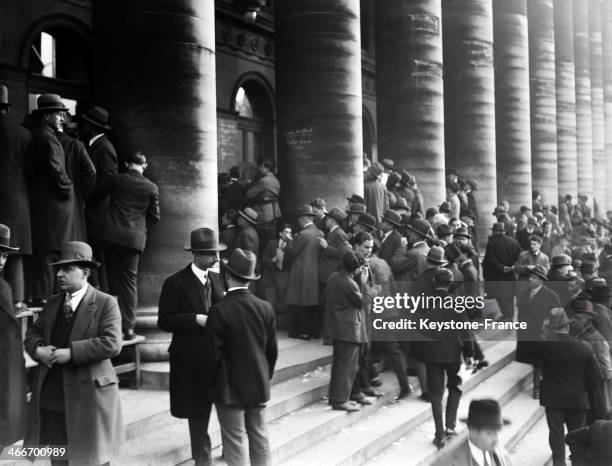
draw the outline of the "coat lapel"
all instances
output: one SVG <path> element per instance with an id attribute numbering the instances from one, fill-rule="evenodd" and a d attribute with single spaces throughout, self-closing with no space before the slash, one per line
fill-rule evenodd
<path id="1" fill-rule="evenodd" d="M 70 337 L 70 341 L 76 340 L 83 336 L 97 310 L 97 306 L 95 302 L 95 295 L 94 288 L 90 285 L 88 285 L 88 289 L 82 299 L 77 309 L 73 326 Z"/>
<path id="2" fill-rule="evenodd" d="M 191 270 L 191 264 L 184 269 L 183 274 L 183 290 L 190 302 L 192 306 L 198 313 L 203 310 L 205 311 L 205 309 L 197 287 L 200 285 L 199 280 Z"/>
<path id="3" fill-rule="evenodd" d="M 45 340 L 50 342 L 53 329 L 57 316 L 58 311 L 63 301 L 65 295 L 63 293 L 53 297 L 48 301 L 47 306 L 44 310 L 45 313 L 48 313 L 44 325 L 45 325 L 44 330 Z"/>

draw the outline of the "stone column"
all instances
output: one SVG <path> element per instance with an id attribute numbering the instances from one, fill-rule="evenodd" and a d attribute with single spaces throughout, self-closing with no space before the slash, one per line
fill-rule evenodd
<path id="1" fill-rule="evenodd" d="M 612 3 L 608 2 L 602 2 L 602 40 L 604 76 L 605 127 L 605 145 L 606 201 L 602 208 L 602 214 L 605 214 L 605 210 L 610 210 L 612 207 L 612 110 Z"/>
<path id="2" fill-rule="evenodd" d="M 593 148 L 593 181 L 594 196 L 598 206 L 603 207 L 606 203 L 606 183 L 605 160 L 605 123 L 603 69 L 602 46 L 602 0 L 588 0 L 589 10 L 590 55 L 591 87 L 592 126 Z"/>
<path id="3" fill-rule="evenodd" d="M 289 216 L 298 205 L 309 202 L 316 197 L 324 198 L 328 206 L 344 208 L 347 197 L 354 193 L 363 195 L 362 88 L 361 74 L 360 7 L 359 0 L 293 0 L 278 2 L 276 11 L 277 45 L 277 116 L 279 151 L 279 168 L 284 214 Z"/>
<path id="4" fill-rule="evenodd" d="M 446 168 L 456 168 L 463 176 L 478 180 L 478 189 L 475 193 L 481 220 L 478 226 L 479 236 L 484 241 L 490 233 L 492 218 L 489 214 L 497 203 L 496 141 L 495 126 L 495 86 L 493 62 L 493 27 L 492 0 L 444 0 L 442 4 L 443 10 L 443 39 L 445 67 L 445 126 Z"/>
<path id="5" fill-rule="evenodd" d="M 217 229 L 217 173 L 214 2 L 210 0 L 183 0 L 178 2 L 127 0 L 94 1 L 93 14 L 97 69 L 96 102 L 109 108 L 113 129 L 111 137 L 121 155 L 139 149 L 147 155 L 149 167 L 145 173 L 160 187 L 161 222 L 150 228 L 147 247 L 141 260 L 139 279 L 140 305 L 156 305 L 163 279 L 185 267 L 191 256 L 183 250 L 192 229 L 205 226 Z M 155 355 L 146 350 L 144 358 L 167 357 L 167 341 L 160 341 Z M 156 308 L 152 309 L 147 321 L 154 327 Z"/>
<path id="6" fill-rule="evenodd" d="M 529 0 L 528 5 L 530 59 L 531 103 L 532 166 L 532 179 L 533 189 L 539 191 L 546 202 L 556 204 L 558 199 L 557 158 L 556 93 L 554 24 L 553 6 L 552 0 Z"/>
<path id="7" fill-rule="evenodd" d="M 531 174 L 530 98 L 529 89 L 529 50 L 526 0 L 493 0 L 495 68 L 495 97 L 497 152 L 497 195 L 500 200 L 506 200 L 510 203 L 512 212 L 518 210 L 521 205 L 530 205 L 532 193 Z"/>
<path id="8" fill-rule="evenodd" d="M 593 195 L 593 177 L 594 173 L 593 160 L 593 144 L 592 121 L 590 63 L 589 25 L 588 4 L 587 0 L 574 0 L 573 4 L 574 16 L 574 50 L 576 85 L 577 146 L 578 156 L 578 192 L 587 195 Z"/>
<path id="9" fill-rule="evenodd" d="M 391 157 L 399 167 L 405 168 L 414 174 L 423 193 L 426 205 L 437 205 L 445 199 L 444 151 L 444 107 L 443 92 L 441 0 L 420 0 L 408 2 L 404 0 L 387 0 L 383 2 L 376 2 L 376 34 L 377 102 L 379 157 Z"/>
<path id="10" fill-rule="evenodd" d="M 573 12 L 572 0 L 554 0 L 555 45 L 556 65 L 557 126 L 558 174 L 559 196 L 570 194 L 576 200 L 578 188 L 577 171 L 576 112 L 576 93 L 574 53 Z"/>

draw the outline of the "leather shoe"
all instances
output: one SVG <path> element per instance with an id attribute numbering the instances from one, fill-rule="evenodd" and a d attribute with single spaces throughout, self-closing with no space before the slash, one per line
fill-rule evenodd
<path id="1" fill-rule="evenodd" d="M 348 402 L 340 403 L 332 403 L 332 409 L 335 410 L 341 410 L 349 412 L 353 412 L 358 411 L 360 410 L 360 406 L 357 404 L 347 401 Z"/>
<path id="2" fill-rule="evenodd" d="M 350 396 L 350 400 L 358 403 L 364 405 L 372 405 L 373 401 L 369 399 L 362 393 L 354 396 Z"/>
<path id="3" fill-rule="evenodd" d="M 445 439 L 440 437 L 434 437 L 433 444 L 439 449 L 440 449 L 444 448 L 445 444 Z"/>
<path id="4" fill-rule="evenodd" d="M 411 394 L 415 391 L 413 389 L 410 385 L 406 388 L 402 388 L 400 391 L 400 392 L 397 397 L 398 400 L 407 398 Z"/>
<path id="5" fill-rule="evenodd" d="M 534 386 L 532 393 L 532 398 L 535 399 L 539 399 L 540 397 L 540 392 L 539 388 L 535 388 Z"/>
<path id="6" fill-rule="evenodd" d="M 455 429 L 454 428 L 446 427 L 445 434 L 447 438 L 450 437 L 454 437 L 458 435 Z"/>
<path id="7" fill-rule="evenodd" d="M 365 396 L 367 396 L 379 398 L 383 396 L 383 394 L 374 389 L 370 387 L 362 391 Z"/>
<path id="8" fill-rule="evenodd" d="M 135 339 L 137 335 L 133 329 L 125 329 L 123 333 L 123 340 L 125 341 L 129 341 Z"/>

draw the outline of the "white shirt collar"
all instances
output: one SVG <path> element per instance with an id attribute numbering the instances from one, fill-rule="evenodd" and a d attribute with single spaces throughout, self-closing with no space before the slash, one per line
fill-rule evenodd
<path id="1" fill-rule="evenodd" d="M 314 225 L 314 223 L 310 221 L 308 222 L 304 225 L 303 229 L 305 229 L 310 225 Z"/>
<path id="2" fill-rule="evenodd" d="M 338 225 L 334 225 L 330 230 L 330 234 L 332 232 L 337 228 L 339 228 L 339 227 Z"/>
<path id="3" fill-rule="evenodd" d="M 73 311 L 76 311 L 79 305 L 88 289 L 88 284 L 86 283 L 84 287 L 79 290 L 75 292 L 70 294 L 70 305 Z"/>
<path id="4" fill-rule="evenodd" d="M 468 439 L 468 442 L 473 459 L 475 460 L 476 466 L 484 466 L 483 460 L 485 454 L 487 459 L 488 464 L 492 466 L 495 464 L 492 457 L 491 453 L 483 450 L 478 447 Z"/>
<path id="5" fill-rule="evenodd" d="M 227 290 L 227 293 L 229 293 L 235 290 L 244 289 L 248 289 L 248 286 L 239 286 L 237 287 L 232 287 Z"/>
<path id="6" fill-rule="evenodd" d="M 91 147 L 94 143 L 96 141 L 102 137 L 103 135 L 104 137 L 104 133 L 101 133 L 97 135 L 90 139 L 89 143 L 89 147 Z"/>
<path id="7" fill-rule="evenodd" d="M 393 231 L 393 229 L 392 229 L 388 231 L 383 234 L 383 237 L 381 242 L 383 242 L 390 236 Z"/>
<path id="8" fill-rule="evenodd" d="M 413 244 L 413 248 L 421 244 L 426 244 L 426 241 L 418 241 Z"/>
<path id="9" fill-rule="evenodd" d="M 200 269 L 193 263 L 191 265 L 191 270 L 200 281 L 202 284 L 206 284 L 208 277 L 208 270 L 204 270 Z"/>

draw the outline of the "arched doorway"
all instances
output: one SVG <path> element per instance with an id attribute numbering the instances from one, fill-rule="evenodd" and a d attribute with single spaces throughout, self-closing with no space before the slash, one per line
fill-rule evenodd
<path id="1" fill-rule="evenodd" d="M 368 111 L 364 106 L 362 112 L 362 120 L 363 142 L 363 150 L 366 157 L 372 161 L 377 161 L 377 149 L 375 129 L 373 120 Z"/>

